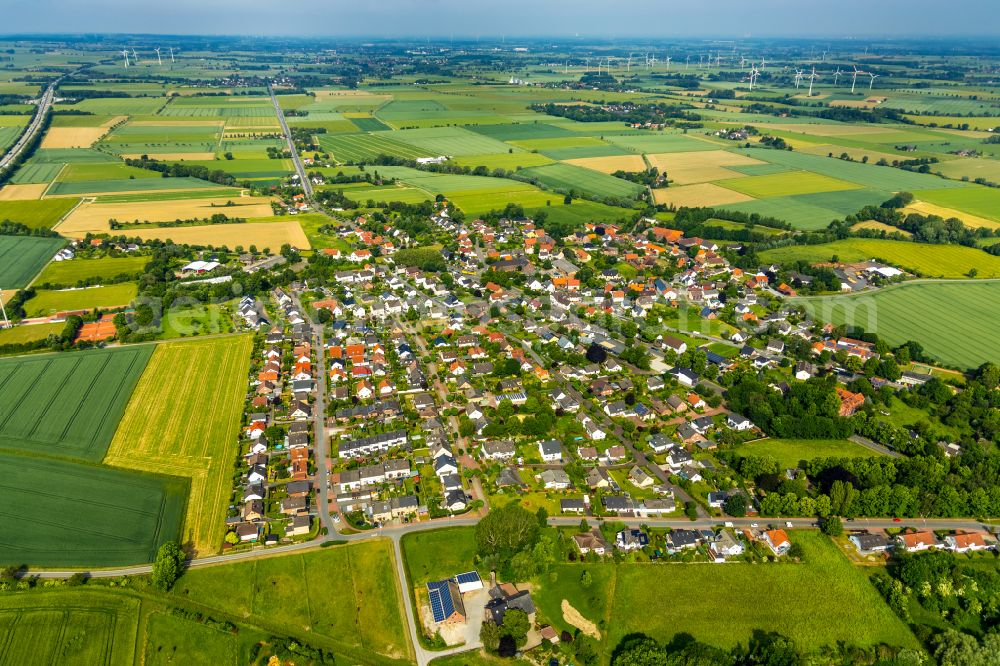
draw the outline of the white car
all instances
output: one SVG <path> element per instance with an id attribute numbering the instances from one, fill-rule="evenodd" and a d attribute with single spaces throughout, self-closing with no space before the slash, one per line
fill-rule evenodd
<path id="1" fill-rule="evenodd" d="M 729 528 L 735 527 L 734 526 L 734 524 L 732 522 L 728 521 L 727 520 L 724 524 L 724 527 Z"/>
<path id="2" fill-rule="evenodd" d="M 758 524 L 756 523 L 751 523 L 750 527 L 755 529 L 758 528 Z"/>
<path id="3" fill-rule="evenodd" d="M 793 527 L 793 523 L 789 521 L 786 521 L 785 526 L 787 528 L 791 528 Z"/>

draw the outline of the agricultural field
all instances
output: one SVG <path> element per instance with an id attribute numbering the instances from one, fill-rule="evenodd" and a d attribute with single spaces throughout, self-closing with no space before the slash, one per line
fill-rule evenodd
<path id="1" fill-rule="evenodd" d="M 880 259 L 922 276 L 933 278 L 965 278 L 973 268 L 978 278 L 1000 278 L 1000 258 L 974 248 L 955 245 L 929 245 L 903 241 L 851 238 L 818 245 L 790 246 L 766 251 L 760 254 L 763 261 L 782 263 L 799 260 L 804 260 L 815 263 L 828 262 L 835 256 L 840 262 L 850 262 Z"/>
<path id="2" fill-rule="evenodd" d="M 250 222 L 239 224 L 222 224 L 169 228 L 135 229 L 129 231 L 129 235 L 145 239 L 154 239 L 170 240 L 176 243 L 198 246 L 209 246 L 234 248 L 255 245 L 259 248 L 267 248 L 276 251 L 285 243 L 300 249 L 310 249 L 309 241 L 299 224 L 293 219 L 276 218 L 272 222 Z"/>
<path id="3" fill-rule="evenodd" d="M 872 292 L 850 295 L 808 298 L 795 301 L 821 321 L 860 326 L 893 344 L 914 340 L 922 344 L 926 353 L 948 365 L 964 369 L 979 367 L 981 363 L 1000 359 L 1000 342 L 994 332 L 1000 312 L 1000 281 L 969 281 L 911 282 L 885 288 Z"/>
<path id="4" fill-rule="evenodd" d="M 27 286 L 52 257 L 65 243 L 64 239 L 23 236 L 0 236 L 0 289 L 15 289 Z"/>
<path id="5" fill-rule="evenodd" d="M 146 256 L 130 256 L 116 257 L 106 256 L 101 258 L 91 259 L 75 259 L 70 261 L 52 262 L 41 273 L 36 280 L 36 284 L 45 284 L 61 286 L 74 286 L 80 281 L 95 279 L 107 279 L 116 277 L 123 274 L 131 276 L 141 273 L 151 257 Z"/>
<path id="6" fill-rule="evenodd" d="M 240 197 L 240 191 L 231 189 L 220 195 L 220 190 L 205 190 L 213 196 L 188 196 L 175 193 L 145 193 L 128 197 L 124 195 L 103 197 L 82 203 L 55 228 L 60 234 L 73 238 L 82 238 L 88 233 L 106 233 L 110 230 L 109 221 L 114 219 L 120 222 L 145 223 L 168 222 L 177 220 L 206 219 L 217 213 L 221 213 L 231 217 L 256 218 L 272 216 L 271 199 L 266 197 Z M 170 230 L 182 233 L 187 227 L 179 227 Z"/>
<path id="7" fill-rule="evenodd" d="M 45 339 L 50 335 L 59 335 L 65 327 L 65 323 L 52 323 L 50 324 L 40 324 L 24 325 L 8 328 L 0 329 L 0 346 L 11 344 L 23 344 Z M 7 298 L 7 294 L 2 294 L 3 299 L 6 303 Z"/>
<path id="8" fill-rule="evenodd" d="M 130 396 L 152 353 L 152 346 L 131 346 L 126 348 L 84 351 L 71 354 L 51 354 L 0 359 L 0 449 L 33 455 L 56 456 L 97 463 L 103 458 Z M 23 326 L 32 329 L 40 326 Z"/>
<path id="9" fill-rule="evenodd" d="M 32 228 L 52 228 L 76 206 L 78 200 L 72 199 L 53 199 L 55 200 L 17 201 L 0 200 L 0 221 L 8 220 L 22 224 Z"/>
<path id="10" fill-rule="evenodd" d="M 375 655 L 390 659 L 412 659 L 391 547 L 387 540 L 375 540 L 356 544 L 320 549 L 304 554 L 298 554 L 190 571 L 183 577 L 173 592 L 178 598 L 215 607 L 250 622 L 259 621 L 293 634 L 309 633 L 328 641 L 346 654 Z"/>
<path id="11" fill-rule="evenodd" d="M 818 533 L 799 531 L 791 534 L 793 542 L 800 543 L 805 551 L 804 563 L 706 565 L 702 564 L 628 565 L 589 565 L 594 583 L 585 591 L 579 584 L 581 565 L 557 565 L 558 583 L 545 582 L 533 595 L 548 621 L 560 629 L 574 629 L 562 617 L 561 602 L 564 598 L 601 631 L 605 653 L 609 653 L 625 634 L 641 632 L 665 642 L 682 632 L 708 644 L 728 648 L 747 641 L 753 630 L 774 631 L 790 637 L 803 649 L 810 650 L 844 641 L 860 645 L 886 644 L 914 648 L 919 644 L 911 632 L 883 601 L 862 570 L 855 568 L 828 538 Z M 863 623 L 849 608 L 866 608 Z M 665 590 L 670 590 L 671 604 L 657 602 Z M 657 608 L 657 613 L 635 613 L 635 608 Z M 774 603 L 760 604 L 762 597 L 773 599 Z"/>
<path id="12" fill-rule="evenodd" d="M 593 197 L 634 198 L 644 189 L 641 185 L 589 169 L 571 164 L 554 164 L 545 166 L 523 169 L 520 173 L 537 180 L 548 187 L 555 189 L 582 192 Z"/>
<path id="13" fill-rule="evenodd" d="M 755 198 L 763 198 L 789 196 L 846 190 L 857 189 L 857 185 L 810 172 L 793 172 L 768 175 L 744 177 L 730 180 L 717 181 L 716 184 Z"/>
<path id="14" fill-rule="evenodd" d="M 136 625 L 138 621 L 140 604 L 139 599 L 86 590 L 61 590 L 57 593 L 17 595 L 5 594 L 0 601 L 0 664 L 55 663 L 77 666 L 131 666 L 136 648 Z"/>
<path id="15" fill-rule="evenodd" d="M 411 159 L 415 159 L 419 157 L 435 157 L 439 155 L 392 138 L 394 133 L 385 132 L 376 134 L 342 135 L 333 135 L 325 134 L 318 137 L 320 146 L 331 154 L 340 163 L 359 162 L 372 159 L 384 154 Z"/>
<path id="16" fill-rule="evenodd" d="M 50 290 L 41 289 L 36 291 L 36 295 L 25 303 L 25 309 L 28 317 L 46 317 L 62 312 L 85 310 L 91 310 L 95 308 L 110 309 L 125 307 L 131 304 L 138 293 L 138 284 L 128 282 L 105 286 L 99 286 L 76 289 Z"/>
<path id="17" fill-rule="evenodd" d="M 0 542 L 0 562 L 4 565 L 77 566 L 123 566 L 153 561 L 158 546 L 167 541 L 176 539 L 184 511 L 186 486 L 183 480 L 152 474 L 144 474 L 59 460 L 0 453 L 0 489 L 5 499 L 5 509 L 0 518 L 0 530 L 17 538 Z"/>
<path id="18" fill-rule="evenodd" d="M 159 344 L 134 392 L 104 459 L 105 464 L 116 467 L 169 474 L 190 479 L 191 490 L 181 538 L 201 554 L 214 553 L 221 547 L 225 513 L 231 490 L 231 466 L 236 454 L 237 438 L 247 386 L 252 339 L 249 335 Z"/>
<path id="19" fill-rule="evenodd" d="M 92 195 L 110 193 L 171 191 L 182 191 L 209 188 L 218 188 L 216 184 L 201 179 L 186 177 L 169 177 L 165 178 L 130 178 L 114 180 L 64 181 L 55 181 L 46 192 L 46 196 L 65 196 Z"/>
<path id="20" fill-rule="evenodd" d="M 978 186 L 955 190 L 927 190 L 913 191 L 914 196 L 919 200 L 940 206 L 954 209 L 996 222 L 1000 222 L 1000 190 Z"/>
<path id="21" fill-rule="evenodd" d="M 799 468 L 801 461 L 827 457 L 859 458 L 874 457 L 880 455 L 872 450 L 848 440 L 806 440 L 784 439 L 763 439 L 738 445 L 733 451 L 742 456 L 769 456 L 775 458 L 784 469 Z"/>

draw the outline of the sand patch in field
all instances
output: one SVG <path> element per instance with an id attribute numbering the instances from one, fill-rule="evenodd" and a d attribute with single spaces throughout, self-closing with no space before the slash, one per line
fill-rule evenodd
<path id="1" fill-rule="evenodd" d="M 112 218 L 122 222 L 133 222 L 137 219 L 141 221 L 158 222 L 205 218 L 217 213 L 222 213 L 230 217 L 254 218 L 273 215 L 269 197 L 211 197 L 202 199 L 152 201 L 144 202 L 110 203 L 84 202 L 54 228 L 61 234 L 79 239 L 88 233 L 105 233 L 111 230 L 107 221 Z M 236 206 L 224 206 L 229 201 L 233 201 Z M 132 230 L 128 230 L 126 235 L 132 235 Z M 251 243 L 240 243 L 247 246 Z M 165 231 L 181 229 L 173 228 Z"/>
<path id="2" fill-rule="evenodd" d="M 654 196 L 657 204 L 673 205 L 679 207 L 702 207 L 744 202 L 753 200 L 753 197 L 710 183 L 701 183 L 653 190 Z"/>
<path id="3" fill-rule="evenodd" d="M 615 156 L 584 158 L 565 160 L 565 162 L 571 164 L 587 168 L 607 174 L 611 174 L 619 170 L 630 172 L 638 172 L 645 171 L 647 167 L 641 155 L 623 155 L 621 156 Z"/>
<path id="4" fill-rule="evenodd" d="M 248 247 L 252 245 L 277 251 L 283 244 L 289 244 L 299 249 L 311 249 L 311 244 L 297 221 L 277 221 L 275 222 L 261 222 L 146 229 L 132 229 L 127 231 L 127 236 L 137 236 L 145 240 L 152 239 L 170 240 L 178 244 L 225 246 L 232 249 L 238 246 Z"/>
<path id="5" fill-rule="evenodd" d="M 96 127 L 50 127 L 43 138 L 40 148 L 47 149 L 80 148 L 86 148 L 91 146 L 105 135 L 112 126 L 124 120 L 126 116 L 116 116 Z"/>
<path id="6" fill-rule="evenodd" d="M 902 210 L 904 213 L 913 212 L 923 215 L 935 215 L 945 219 L 956 218 L 969 228 L 975 229 L 981 227 L 992 229 L 1000 228 L 1000 222 L 995 221 L 957 210 L 922 201 L 915 201 Z"/>
<path id="7" fill-rule="evenodd" d="M 13 200 L 37 200 L 41 198 L 48 186 L 48 182 L 38 184 L 6 184 L 0 191 L 0 200 L 8 201 Z"/>
<path id="8" fill-rule="evenodd" d="M 597 640 L 601 640 L 601 634 L 596 624 L 587 619 L 564 598 L 561 603 L 561 607 L 564 621 L 577 628 L 585 634 Z"/>

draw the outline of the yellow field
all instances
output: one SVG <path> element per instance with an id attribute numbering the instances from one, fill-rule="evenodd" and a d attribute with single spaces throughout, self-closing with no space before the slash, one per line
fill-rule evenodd
<path id="1" fill-rule="evenodd" d="M 209 217 L 220 212 L 232 217 L 264 217 L 272 214 L 269 197 L 237 197 L 199 198 L 127 203 L 99 203 L 88 201 L 77 207 L 56 229 L 63 235 L 80 239 L 88 233 L 104 233 L 110 231 L 108 220 L 112 218 L 124 222 L 144 221 L 159 222 Z M 237 206 L 225 207 L 227 201 L 233 201 Z"/>
<path id="2" fill-rule="evenodd" d="M 903 209 L 903 212 L 913 212 L 925 215 L 936 215 L 945 219 L 956 218 L 960 220 L 967 226 L 973 229 L 983 227 L 991 229 L 1000 228 L 1000 222 L 984 218 L 957 210 L 921 201 L 914 201 L 912 204 Z"/>
<path id="3" fill-rule="evenodd" d="M 0 200 L 36 200 L 41 198 L 48 186 L 48 182 L 38 184 L 6 184 L 0 191 Z"/>
<path id="4" fill-rule="evenodd" d="M 796 124 L 776 124 L 759 125 L 764 130 L 770 128 L 781 131 L 815 136 L 830 137 L 857 136 L 875 134 L 883 134 L 895 128 L 890 127 L 837 124 L 812 124 L 808 123 Z"/>
<path id="5" fill-rule="evenodd" d="M 169 343 L 158 345 L 131 398 L 104 461 L 107 465 L 190 478 L 192 485 L 181 536 L 200 555 L 215 553 L 221 548 L 225 517 L 232 487 L 231 469 L 238 452 L 238 435 L 243 404 L 247 388 L 253 337 L 244 335 Z"/>
<path id="6" fill-rule="evenodd" d="M 932 123 L 939 125 L 950 124 L 955 125 L 968 124 L 971 129 L 976 130 L 988 130 L 1000 126 L 1000 116 L 982 117 L 931 116 L 913 115 L 905 115 L 907 119 L 921 125 L 928 125 Z"/>
<path id="7" fill-rule="evenodd" d="M 615 156 L 571 159 L 564 162 L 587 168 L 607 174 L 611 174 L 620 170 L 628 172 L 637 172 L 644 171 L 647 167 L 641 155 L 624 155 L 620 156 Z"/>
<path id="8" fill-rule="evenodd" d="M 801 152 L 816 155 L 826 156 L 832 152 L 835 157 L 839 157 L 843 153 L 847 153 L 852 159 L 860 161 L 865 156 L 869 157 L 869 162 L 875 163 L 880 159 L 884 159 L 891 163 L 893 160 L 908 159 L 898 155 L 876 151 L 871 149 L 847 147 L 833 144 L 824 143 L 795 147 Z"/>
<path id="9" fill-rule="evenodd" d="M 269 248 L 276 253 L 283 244 L 289 244 L 301 250 L 311 249 L 310 243 L 300 225 L 294 220 L 287 221 L 261 222 L 238 224 L 225 224 L 168 228 L 140 229 L 128 230 L 127 236 L 137 236 L 143 239 L 156 239 L 169 240 L 181 244 L 223 246 L 233 249 L 238 246 L 248 247 L 253 244 L 262 249 Z"/>
<path id="10" fill-rule="evenodd" d="M 724 167 L 762 164 L 761 161 L 743 155 L 722 150 L 712 151 L 700 151 L 654 154 L 647 155 L 648 161 L 662 172 L 666 172 L 671 181 L 679 185 L 687 185 L 725 179 L 741 177 L 745 175 Z"/>
<path id="11" fill-rule="evenodd" d="M 125 116 L 117 116 L 96 127 L 49 127 L 39 147 L 45 149 L 78 148 L 85 148 L 90 146 L 106 134 L 110 127 L 125 119 Z"/>
<path id="12" fill-rule="evenodd" d="M 226 119 L 224 127 L 228 130 L 236 128 L 276 128 L 280 126 L 276 118 L 252 117 L 247 117 L 233 116 Z"/>
<path id="13" fill-rule="evenodd" d="M 743 202 L 753 200 L 752 197 L 709 183 L 704 183 L 653 190 L 655 198 L 657 204 L 673 205 L 679 207 L 701 207 Z"/>
<path id="14" fill-rule="evenodd" d="M 852 230 L 863 229 L 871 229 L 880 231 L 884 231 L 888 233 L 898 233 L 907 237 L 912 236 L 912 233 L 884 223 L 873 220 L 867 220 L 854 224 L 851 228 Z"/>
<path id="15" fill-rule="evenodd" d="M 120 155 L 124 158 L 133 159 L 138 159 L 145 155 L 149 155 L 155 159 L 163 161 L 170 160 L 184 161 L 185 160 L 196 160 L 201 161 L 214 160 L 215 156 L 215 152 L 203 152 L 159 153 L 151 154 L 147 152 L 145 153 L 127 153 Z"/>

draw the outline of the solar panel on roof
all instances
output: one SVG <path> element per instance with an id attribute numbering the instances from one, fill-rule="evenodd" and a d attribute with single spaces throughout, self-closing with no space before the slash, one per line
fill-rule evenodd
<path id="1" fill-rule="evenodd" d="M 442 622 L 455 613 L 455 608 L 448 587 L 448 581 L 429 582 L 427 585 L 432 613 L 435 622 Z"/>
<path id="2" fill-rule="evenodd" d="M 478 572 L 467 572 L 460 574 L 456 577 L 459 584 L 474 582 L 477 582 L 481 580 Z"/>

